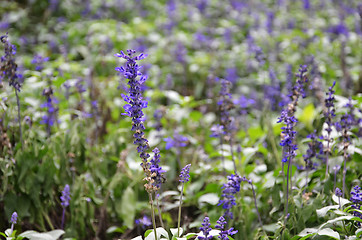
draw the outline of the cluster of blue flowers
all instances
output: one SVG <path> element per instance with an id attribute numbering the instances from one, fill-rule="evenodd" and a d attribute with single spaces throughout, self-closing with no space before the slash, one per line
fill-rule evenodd
<path id="1" fill-rule="evenodd" d="M 191 164 L 187 164 L 181 171 L 181 172 L 179 176 L 180 177 L 179 182 L 184 183 L 188 182 L 190 178 L 190 175 L 189 175 Z"/>
<path id="2" fill-rule="evenodd" d="M 41 71 L 44 67 L 44 62 L 45 62 L 49 61 L 49 57 L 44 57 L 38 54 L 36 54 L 32 60 L 31 63 L 35 65 L 35 70 L 37 71 Z"/>
<path id="3" fill-rule="evenodd" d="M 10 220 L 11 226 L 11 234 L 13 232 L 14 226 L 17 222 L 18 216 L 17 212 L 13 212 L 13 213 Z"/>
<path id="4" fill-rule="evenodd" d="M 150 165 L 149 170 L 151 171 L 151 175 L 153 180 L 153 184 L 155 187 L 155 189 L 160 189 L 162 184 L 164 180 L 163 174 L 165 171 L 165 169 L 164 171 L 160 165 L 159 167 L 160 159 L 160 152 L 158 148 L 156 148 L 153 150 L 154 156 L 150 161 Z"/>
<path id="5" fill-rule="evenodd" d="M 356 185 L 351 192 L 351 196 L 350 200 L 354 203 L 352 206 L 353 209 L 361 210 L 362 202 L 362 195 L 361 188 L 357 185 Z M 357 211 L 353 211 L 353 215 L 362 219 L 362 213 L 361 213 Z M 356 223 L 360 226 L 361 226 L 361 223 L 360 222 Z"/>
<path id="6" fill-rule="evenodd" d="M 281 128 L 283 130 L 282 133 L 282 138 L 280 144 L 284 149 L 283 154 L 282 162 L 287 162 L 296 156 L 296 154 L 297 146 L 294 141 L 296 133 L 296 131 L 294 131 L 294 125 L 297 121 L 297 120 L 294 116 L 290 116 L 287 110 L 283 110 L 280 117 L 277 122 L 279 123 L 282 122 L 286 125 Z"/>
<path id="7" fill-rule="evenodd" d="M 220 232 L 218 238 L 221 240 L 229 240 L 229 236 L 230 237 L 238 232 L 238 230 L 234 230 L 234 228 L 230 228 L 226 230 L 225 227 L 227 226 L 227 222 L 223 216 L 222 216 L 218 219 L 217 224 L 216 226 L 215 224 L 215 228 L 220 230 Z"/>
<path id="8" fill-rule="evenodd" d="M 18 92 L 20 92 L 23 81 L 23 77 L 22 75 L 18 73 L 18 67 L 15 61 L 14 55 L 15 56 L 17 50 L 15 45 L 11 44 L 8 39 L 8 35 L 4 35 L 0 37 L 1 44 L 3 42 L 5 55 L 1 56 L 0 75 L 0 82 L 6 79 L 9 81 L 9 86 L 12 86 Z"/>
<path id="9" fill-rule="evenodd" d="M 146 228 L 151 226 L 152 225 L 152 221 L 151 220 L 148 216 L 144 215 L 143 217 L 135 220 L 135 224 L 139 226 L 143 229 L 147 229 Z"/>
<path id="10" fill-rule="evenodd" d="M 62 194 L 60 198 L 62 207 L 63 207 L 62 218 L 61 227 L 63 230 L 64 226 L 65 220 L 65 215 L 66 207 L 68 207 L 71 199 L 70 194 L 70 186 L 67 184 L 66 184 L 62 192 Z"/>
<path id="11" fill-rule="evenodd" d="M 203 240 L 209 240 L 213 238 L 213 237 L 210 233 L 212 229 L 210 226 L 211 226 L 209 217 L 205 217 L 202 224 L 202 227 L 200 227 L 201 232 L 202 230 L 203 236 L 198 236 L 198 239 Z"/>
<path id="12" fill-rule="evenodd" d="M 40 107 L 46 109 L 46 111 L 47 111 L 45 115 L 43 115 L 42 119 L 40 122 L 41 124 L 45 124 L 47 127 L 48 136 L 50 136 L 51 132 L 51 126 L 55 125 L 53 124 L 57 122 L 58 122 L 57 117 L 58 108 L 57 108 L 55 104 L 58 104 L 59 102 L 53 95 L 53 89 L 50 87 L 44 89 L 42 94 L 46 97 L 46 101 L 40 105 Z"/>
<path id="13" fill-rule="evenodd" d="M 70 186 L 67 184 L 66 184 L 62 192 L 62 194 L 60 198 L 61 202 L 61 204 L 63 207 L 64 208 L 68 206 L 69 206 L 69 201 L 71 200 L 70 195 Z"/>
<path id="14" fill-rule="evenodd" d="M 334 102 L 335 100 L 334 95 L 335 91 L 333 89 L 336 83 L 335 81 L 334 81 L 332 86 L 330 87 L 329 88 L 327 93 L 326 94 L 327 96 L 325 100 L 325 108 L 326 108 L 324 112 L 326 126 L 325 130 L 327 134 L 328 135 L 324 136 L 324 139 L 327 143 L 327 148 L 325 149 L 326 155 L 326 173 L 328 173 L 329 163 L 329 156 L 331 152 L 331 144 L 333 140 L 332 141 L 331 135 L 333 123 L 333 119 L 336 115 L 335 116 Z"/>
<path id="15" fill-rule="evenodd" d="M 318 139 L 315 132 L 309 135 L 306 137 L 312 140 L 308 143 L 308 148 L 305 155 L 303 155 L 303 156 L 305 163 L 305 168 L 309 170 L 314 168 L 315 164 L 313 164 L 313 158 L 318 158 L 316 159 L 322 160 L 324 159 L 323 150 L 323 143 L 320 141 Z"/>
<path id="16" fill-rule="evenodd" d="M 186 147 L 189 141 L 187 137 L 180 134 L 176 131 L 174 134 L 173 138 L 171 137 L 164 138 L 164 140 L 166 143 L 165 149 L 167 150 L 171 148 L 176 148 L 178 149 L 182 147 Z"/>
<path id="17" fill-rule="evenodd" d="M 147 160 L 150 156 L 147 152 L 149 147 L 148 140 L 144 137 L 144 133 L 145 127 L 143 123 L 144 118 L 144 114 L 142 109 L 147 107 L 148 102 L 143 99 L 142 92 L 142 86 L 148 77 L 140 72 L 141 66 L 137 65 L 137 61 L 145 58 L 146 57 L 143 53 L 135 57 L 136 51 L 134 50 L 127 50 L 127 53 L 121 52 L 115 55 L 116 56 L 127 60 L 127 61 L 125 66 L 117 67 L 116 70 L 123 74 L 124 77 L 128 79 L 128 83 L 129 87 L 128 91 L 128 95 L 122 94 L 123 99 L 128 103 L 124 107 L 125 112 L 127 112 L 122 115 L 126 115 L 132 118 L 133 125 L 131 130 L 134 131 L 134 144 L 138 145 L 137 149 L 143 162 L 142 165 L 145 171 L 147 168 Z"/>
<path id="18" fill-rule="evenodd" d="M 219 200 L 218 206 L 222 205 L 223 209 L 227 210 L 224 212 L 224 216 L 226 216 L 230 218 L 233 218 L 232 207 L 236 205 L 235 197 L 236 193 L 240 191 L 240 185 L 243 180 L 243 178 L 236 174 L 230 174 L 232 175 L 228 176 L 228 182 L 223 185 L 222 189 L 223 189 L 221 197 L 223 198 Z"/>

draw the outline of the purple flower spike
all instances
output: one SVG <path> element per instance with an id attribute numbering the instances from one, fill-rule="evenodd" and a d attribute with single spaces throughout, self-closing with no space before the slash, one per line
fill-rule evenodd
<path id="1" fill-rule="evenodd" d="M 18 215 L 17 212 L 13 212 L 12 216 L 11 217 L 10 223 L 14 224 L 18 223 L 17 222 Z"/>
<path id="2" fill-rule="evenodd" d="M 61 203 L 61 204 L 63 207 L 64 208 L 68 206 L 69 206 L 69 201 L 71 200 L 70 195 L 70 188 L 68 184 L 66 184 L 63 191 L 62 192 L 62 196 L 60 197 Z"/>
<path id="3" fill-rule="evenodd" d="M 217 125 L 213 125 L 210 129 L 212 133 L 210 136 L 211 137 L 219 137 L 224 135 L 225 134 L 227 133 L 224 130 L 224 126 L 223 126 L 219 124 L 215 124 Z"/>
<path id="4" fill-rule="evenodd" d="M 135 224 L 140 226 L 142 229 L 146 229 L 146 228 L 151 226 L 152 225 L 152 221 L 151 220 L 148 216 L 144 215 L 143 217 L 135 220 Z"/>
<path id="5" fill-rule="evenodd" d="M 166 142 L 166 146 L 165 149 L 167 150 L 171 148 L 177 148 L 186 147 L 188 142 L 188 138 L 185 136 L 181 135 L 176 131 L 174 134 L 173 138 L 169 137 L 165 138 L 164 141 Z"/>
<path id="6" fill-rule="evenodd" d="M 2 44 L 3 42 L 5 55 L 1 56 L 0 63 L 0 78 L 5 79 L 3 80 L 8 80 L 9 84 L 9 86 L 13 86 L 16 91 L 20 92 L 23 81 L 24 80 L 22 75 L 18 73 L 18 66 L 15 61 L 15 55 L 17 50 L 16 46 L 10 43 L 8 39 L 8 35 L 7 34 L 2 36 L 1 35 L 0 40 Z"/>
<path id="7" fill-rule="evenodd" d="M 202 224 L 202 228 L 201 226 L 200 229 L 203 233 L 203 236 L 198 236 L 198 239 L 203 240 L 208 240 L 213 238 L 213 236 L 211 235 L 209 235 L 211 230 L 213 230 L 210 227 L 211 224 L 210 223 L 209 217 L 205 217 Z"/>
<path id="8" fill-rule="evenodd" d="M 160 188 L 164 178 L 163 177 L 163 173 L 166 172 L 166 171 L 162 169 L 163 168 L 159 166 L 160 160 L 160 152 L 158 148 L 156 148 L 152 151 L 154 152 L 154 156 L 150 161 L 150 166 L 149 170 L 151 171 L 153 180 L 154 180 L 153 185 L 158 189 Z"/>
<path id="9" fill-rule="evenodd" d="M 218 238 L 222 240 L 229 240 L 229 236 L 231 236 L 237 233 L 238 231 L 233 228 L 231 228 L 227 230 L 225 230 L 225 226 L 227 225 L 227 222 L 223 216 L 221 216 L 217 222 L 217 225 L 214 227 L 220 230 L 219 236 Z"/>
<path id="10" fill-rule="evenodd" d="M 40 71 L 45 67 L 43 66 L 44 62 L 45 62 L 49 61 L 49 57 L 42 57 L 41 55 L 37 54 L 36 54 L 33 59 L 32 58 L 31 64 L 34 64 L 35 65 L 35 69 L 36 71 Z"/>
<path id="11" fill-rule="evenodd" d="M 227 210 L 226 211 L 223 216 L 229 216 L 227 217 L 233 218 L 233 213 L 231 212 L 231 208 L 236 205 L 235 197 L 236 193 L 240 191 L 240 187 L 241 181 L 245 180 L 236 174 L 234 176 L 233 174 L 229 176 L 228 175 L 228 180 L 226 184 L 223 185 L 222 197 L 223 198 L 219 201 L 218 206 L 222 205 L 223 209 Z"/>
<path id="12" fill-rule="evenodd" d="M 293 159 L 296 155 L 297 146 L 298 145 L 294 144 L 294 140 L 296 133 L 297 132 L 293 130 L 294 126 L 294 123 L 298 121 L 297 120 L 294 116 L 289 116 L 288 112 L 287 110 L 283 110 L 281 114 L 281 116 L 278 120 L 278 123 L 283 122 L 286 126 L 282 127 L 282 139 L 280 143 L 280 145 L 284 147 L 285 151 L 284 150 L 282 162 L 288 162 L 292 157 Z"/>
<path id="13" fill-rule="evenodd" d="M 143 108 L 146 108 L 148 103 L 147 101 L 143 99 L 142 92 L 143 83 L 147 80 L 147 76 L 142 74 L 139 69 L 143 68 L 137 64 L 137 61 L 143 59 L 147 56 L 142 53 L 136 56 L 136 51 L 128 49 L 126 54 L 122 51 L 119 53 L 115 54 L 115 56 L 127 60 L 126 65 L 116 68 L 116 70 L 123 74 L 124 77 L 128 79 L 129 88 L 127 91 L 128 95 L 122 94 L 123 100 L 128 103 L 124 107 L 125 113 L 121 114 L 131 117 L 133 122 L 132 131 L 134 131 L 134 144 L 137 145 L 137 149 L 143 162 L 142 165 L 145 171 L 147 167 L 147 159 L 149 158 L 149 154 L 147 153 L 148 147 L 149 149 L 148 140 L 144 136 L 145 127 L 143 123 L 144 117 Z"/>
<path id="14" fill-rule="evenodd" d="M 181 171 L 181 173 L 179 177 L 180 177 L 180 180 L 178 180 L 182 183 L 185 183 L 189 181 L 190 177 L 189 173 L 191 165 L 192 164 L 187 164 Z"/>
<path id="15" fill-rule="evenodd" d="M 354 203 L 351 207 L 354 209 L 361 210 L 362 202 L 362 192 L 360 190 L 362 189 L 357 185 L 356 185 L 351 192 L 351 196 L 350 200 Z M 362 214 L 359 212 L 354 210 L 353 215 L 362 219 Z M 360 228 L 361 227 L 361 223 L 359 222 L 357 222 L 357 224 Z"/>

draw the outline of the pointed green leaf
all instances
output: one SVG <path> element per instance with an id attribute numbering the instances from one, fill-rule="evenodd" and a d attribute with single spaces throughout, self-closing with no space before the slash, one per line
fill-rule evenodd
<path id="1" fill-rule="evenodd" d="M 318 233 L 318 235 L 323 235 L 331 237 L 334 239 L 340 240 L 340 236 L 339 233 L 329 228 L 327 228 L 320 230 Z"/>

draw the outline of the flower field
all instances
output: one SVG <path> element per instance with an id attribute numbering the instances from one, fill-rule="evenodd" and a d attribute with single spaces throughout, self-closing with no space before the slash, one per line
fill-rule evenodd
<path id="1" fill-rule="evenodd" d="M 255 0 L 132 0 L 3 0 L 0 4 L 0 239 L 13 240 L 93 239 L 178 240 L 276 239 L 285 240 L 362 239 L 362 4 L 356 0 Z"/>

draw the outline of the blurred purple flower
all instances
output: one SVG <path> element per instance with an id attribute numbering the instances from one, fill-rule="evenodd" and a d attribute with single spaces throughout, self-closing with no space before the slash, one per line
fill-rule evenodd
<path id="1" fill-rule="evenodd" d="M 229 216 L 232 220 L 233 216 L 233 213 L 231 212 L 231 208 L 236 205 L 235 197 L 236 193 L 240 191 L 240 185 L 242 180 L 243 180 L 239 175 L 235 174 L 236 175 L 232 174 L 226 178 L 229 180 L 223 185 L 222 189 L 223 189 L 221 197 L 223 198 L 219 200 L 218 206 L 222 205 L 223 209 L 227 210 L 224 212 L 224 216 Z"/>
<path id="2" fill-rule="evenodd" d="M 12 217 L 11 215 L 10 223 L 14 224 L 18 223 L 17 222 L 18 215 L 17 212 L 13 212 Z"/>
<path id="3" fill-rule="evenodd" d="M 179 182 L 184 183 L 188 182 L 190 178 L 190 175 L 189 175 L 191 164 L 187 164 L 181 171 L 181 172 L 179 176 L 180 177 Z"/>
<path id="4" fill-rule="evenodd" d="M 143 229 L 145 229 L 151 226 L 152 224 L 152 222 L 150 218 L 145 215 L 143 217 L 135 220 L 135 224 L 139 226 Z"/>
<path id="5" fill-rule="evenodd" d="M 281 128 L 283 130 L 282 133 L 282 139 L 279 145 L 284 147 L 282 163 L 283 161 L 284 163 L 289 161 L 296 156 L 297 145 L 293 142 L 295 142 L 294 138 L 295 140 L 296 131 L 293 130 L 294 126 L 297 121 L 297 120 L 294 116 L 290 116 L 287 110 L 283 110 L 277 122 L 279 123 L 282 122 L 286 125 Z"/>
<path id="6" fill-rule="evenodd" d="M 164 138 L 165 143 L 166 141 L 166 145 L 165 149 L 167 150 L 171 148 L 179 148 L 187 146 L 188 142 L 188 138 L 182 135 L 181 135 L 176 131 L 174 134 L 173 138 L 170 137 Z"/>
<path id="7" fill-rule="evenodd" d="M 66 184 L 62 192 L 62 196 L 61 197 L 60 196 L 61 204 L 63 207 L 64 208 L 68 206 L 69 206 L 69 201 L 71 200 L 70 195 L 70 188 L 68 184 Z"/>
<path id="8" fill-rule="evenodd" d="M 3 80 L 8 80 L 9 82 L 9 86 L 13 86 L 16 91 L 20 92 L 23 81 L 24 80 L 22 75 L 18 73 L 18 66 L 15 62 L 15 55 L 17 50 L 16 46 L 10 43 L 8 39 L 8 35 L 7 34 L 0 37 L 1 44 L 2 42 L 4 46 L 4 51 L 5 55 L 1 56 L 0 67 L 0 76 L 1 74 Z"/>
<path id="9" fill-rule="evenodd" d="M 31 63 L 35 65 L 35 69 L 36 71 L 40 71 L 44 68 L 43 67 L 44 62 L 45 62 L 49 61 L 49 57 L 42 57 L 41 55 L 37 54 L 36 54 L 32 60 Z"/>

